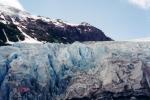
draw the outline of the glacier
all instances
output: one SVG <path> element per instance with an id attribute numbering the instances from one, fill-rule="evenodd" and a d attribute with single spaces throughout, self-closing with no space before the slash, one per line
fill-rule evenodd
<path id="1" fill-rule="evenodd" d="M 11 46 L 4 46 L 0 47 L 0 100 L 150 100 L 150 94 L 149 90 L 150 86 L 150 77 L 149 79 L 150 71 L 150 47 L 149 42 L 88 42 L 82 43 L 76 42 L 72 44 L 49 43 L 43 44 L 33 44 L 19 43 L 15 43 Z"/>

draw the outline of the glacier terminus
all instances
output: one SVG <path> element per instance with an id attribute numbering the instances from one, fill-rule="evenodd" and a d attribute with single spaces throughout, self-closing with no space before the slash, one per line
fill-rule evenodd
<path id="1" fill-rule="evenodd" d="M 149 90 L 150 86 L 150 77 L 149 79 L 150 71 L 150 47 L 149 43 L 135 42 L 134 43 L 128 42 L 88 42 L 82 43 L 76 42 L 72 44 L 61 44 L 57 43 L 41 44 L 30 44 L 16 43 L 11 46 L 6 46 L 0 47 L 0 100 L 150 100 L 150 94 Z"/>

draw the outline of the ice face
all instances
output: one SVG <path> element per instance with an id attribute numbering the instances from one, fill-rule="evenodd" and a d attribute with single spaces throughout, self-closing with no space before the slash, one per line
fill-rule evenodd
<path id="1" fill-rule="evenodd" d="M 38 100 L 45 98 L 44 100 L 56 100 L 76 98 L 89 97 L 92 95 L 96 95 L 100 93 L 109 91 L 117 96 L 115 93 L 126 93 L 125 95 L 135 96 L 141 93 L 143 94 L 147 94 L 144 89 L 149 89 L 149 74 L 150 69 L 149 65 L 150 57 L 150 47 L 149 43 L 144 43 L 122 42 L 100 42 L 94 43 L 85 43 L 61 44 L 20 44 L 18 43 L 11 46 L 0 47 L 0 100 L 8 100 L 8 98 L 11 100 L 16 99 L 21 97 L 24 100 L 28 98 L 32 98 L 32 100 Z M 130 93 L 129 93 L 125 91 L 130 90 Z M 144 86 L 147 85 L 147 87 Z M 113 96 L 113 94 L 110 95 Z"/>

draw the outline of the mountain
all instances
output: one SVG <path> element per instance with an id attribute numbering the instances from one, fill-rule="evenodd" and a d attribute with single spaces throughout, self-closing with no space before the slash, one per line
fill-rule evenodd
<path id="1" fill-rule="evenodd" d="M 150 100 L 150 90 L 149 92 L 150 84 L 150 47 L 149 43 L 111 42 L 96 42 L 82 43 L 76 42 L 72 44 L 45 43 L 47 44 L 24 44 L 16 43 L 11 46 L 1 46 L 0 49 L 0 100 Z"/>
<path id="2" fill-rule="evenodd" d="M 13 44 L 14 42 L 33 43 L 44 43 L 49 42 L 68 43 L 72 43 L 76 41 L 84 42 L 85 41 L 112 41 L 112 39 L 106 36 L 102 31 L 91 25 L 85 22 L 83 22 L 80 24 L 76 25 L 70 24 L 59 19 L 53 20 L 47 17 L 37 16 L 32 15 L 25 10 L 20 4 L 17 0 L 0 0 L 0 45 Z"/>

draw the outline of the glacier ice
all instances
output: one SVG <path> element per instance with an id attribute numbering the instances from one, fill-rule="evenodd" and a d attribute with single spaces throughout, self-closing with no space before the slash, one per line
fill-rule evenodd
<path id="1" fill-rule="evenodd" d="M 101 98 L 100 100 L 109 100 L 121 97 L 122 96 L 127 97 L 127 100 L 131 100 L 129 97 L 134 98 L 144 96 L 143 98 L 149 98 L 150 95 L 148 91 L 150 84 L 150 80 L 149 76 L 150 70 L 149 63 L 150 65 L 150 47 L 149 43 L 125 42 L 95 42 L 81 43 L 77 42 L 72 44 L 59 44 L 55 43 L 43 44 L 30 44 L 16 43 L 11 46 L 6 46 L 0 47 L 0 100 L 63 100 L 75 100 L 72 98 L 80 98 L 79 100 L 82 100 L 81 98 L 85 98 L 83 100 L 92 100 L 91 98 L 95 98 L 94 100 Z M 107 93 L 107 96 L 104 94 Z"/>

